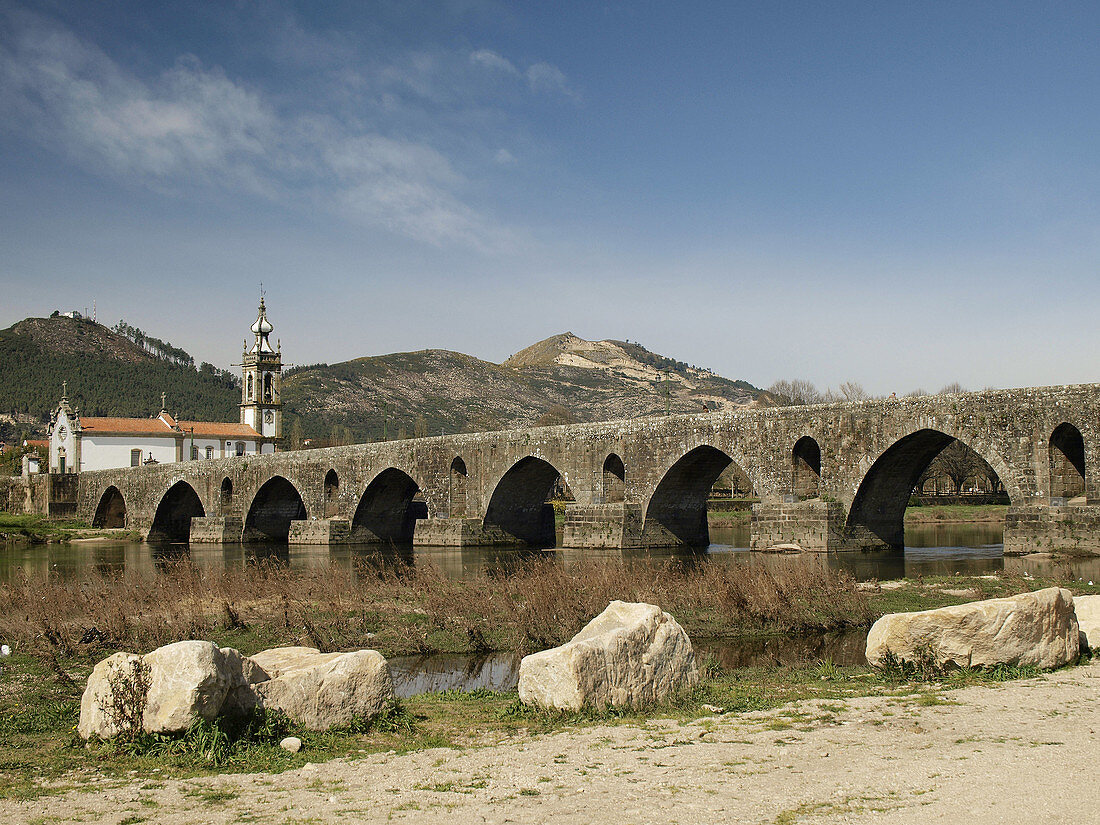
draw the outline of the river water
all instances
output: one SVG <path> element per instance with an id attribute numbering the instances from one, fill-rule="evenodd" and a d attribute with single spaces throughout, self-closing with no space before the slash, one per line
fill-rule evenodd
<path id="1" fill-rule="evenodd" d="M 627 562 L 643 559 L 673 559 L 685 564 L 763 565 L 814 564 L 847 571 L 859 580 L 886 580 L 927 575 L 984 575 L 1001 571 L 1092 580 L 1100 579 L 1100 557 L 1059 559 L 1048 556 L 1003 557 L 1001 525 L 976 523 L 906 527 L 906 546 L 903 552 L 855 552 L 789 555 L 750 553 L 747 527 L 710 530 L 712 543 L 708 548 L 637 551 L 570 550 L 532 551 L 495 548 L 412 547 L 381 549 L 376 545 L 299 546 L 241 545 L 152 545 L 135 542 L 80 542 L 69 544 L 31 545 L 23 543 L 0 545 L 0 584 L 22 576 L 57 576 L 68 580 L 92 571 L 138 577 L 156 575 L 170 562 L 186 558 L 204 567 L 221 568 L 248 565 L 258 559 L 277 560 L 296 570 L 336 565 L 349 567 L 396 562 L 436 566 L 452 579 L 470 578 L 483 573 L 503 574 L 534 555 L 552 558 L 567 566 L 582 559 L 605 558 Z M 864 663 L 865 629 L 834 633 L 808 633 L 795 636 L 725 640 L 692 640 L 700 656 L 712 655 L 726 667 L 785 664 L 794 665 L 829 660 L 839 665 Z M 519 658 L 509 651 L 481 655 L 440 654 L 391 658 L 390 663 L 398 696 L 454 689 L 512 690 L 518 681 Z"/>

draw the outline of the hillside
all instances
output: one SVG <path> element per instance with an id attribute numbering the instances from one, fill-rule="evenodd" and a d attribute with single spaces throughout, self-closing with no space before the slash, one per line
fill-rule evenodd
<path id="1" fill-rule="evenodd" d="M 670 404 L 672 412 L 693 412 L 750 404 L 761 392 L 744 381 L 733 381 L 651 352 L 636 343 L 613 341 L 589 342 L 567 332 L 534 344 L 499 365 L 445 349 L 367 357 L 331 365 L 321 364 L 287 370 L 284 377 L 285 433 L 289 438 L 347 442 L 492 429 L 539 424 L 592 421 L 662 414 Z M 70 401 L 87 415 L 152 416 L 159 408 L 161 391 L 168 394 L 170 411 L 182 418 L 237 421 L 240 388 L 233 378 L 206 364 L 195 370 L 187 353 L 121 322 L 118 327 L 125 335 L 91 321 L 61 317 L 25 319 L 0 334 L 0 440 L 41 433 L 60 396 L 62 381 L 67 381 Z"/>
<path id="2" fill-rule="evenodd" d="M 284 381 L 284 398 L 289 414 L 300 416 L 303 436 L 329 437 L 334 428 L 349 428 L 355 440 L 373 440 L 383 436 L 383 419 L 388 437 L 482 430 L 539 424 L 593 421 L 663 414 L 670 405 L 673 412 L 698 412 L 751 404 L 760 391 L 746 382 L 728 380 L 712 373 L 650 352 L 638 344 L 613 341 L 589 342 L 567 333 L 536 343 L 498 365 L 455 352 L 431 350 L 362 358 L 334 365 L 318 365 L 290 371 Z"/>
<path id="3" fill-rule="evenodd" d="M 170 409 L 179 417 L 203 420 L 236 420 L 239 390 L 230 379 L 207 364 L 200 370 L 155 355 L 126 337 L 90 320 L 62 317 L 28 318 L 0 333 L 0 438 L 15 439 L 19 434 L 44 433 L 50 411 L 55 408 L 62 391 L 62 382 L 68 382 L 69 401 L 87 415 L 152 416 L 159 410 L 161 393 L 168 393 Z"/>

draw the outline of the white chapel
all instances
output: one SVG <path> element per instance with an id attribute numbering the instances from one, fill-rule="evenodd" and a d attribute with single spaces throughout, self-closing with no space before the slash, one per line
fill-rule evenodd
<path id="1" fill-rule="evenodd" d="M 261 297 L 257 321 L 251 327 L 255 343 L 243 353 L 242 397 L 239 423 L 176 420 L 167 410 L 167 397 L 162 393 L 160 413 L 151 418 L 83 417 L 69 405 L 66 386 L 49 428 L 49 467 L 51 473 L 68 473 L 142 465 L 271 453 L 276 452 L 282 436 L 281 367 L 281 346 L 273 348 L 268 339 L 274 327 L 267 318 L 265 304 Z"/>

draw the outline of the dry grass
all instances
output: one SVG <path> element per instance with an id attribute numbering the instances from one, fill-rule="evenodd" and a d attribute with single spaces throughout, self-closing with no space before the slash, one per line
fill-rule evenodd
<path id="1" fill-rule="evenodd" d="M 874 617 L 868 599 L 849 575 L 797 564 L 742 567 L 706 564 L 686 568 L 677 562 L 592 560 L 566 566 L 551 559 L 526 561 L 506 575 L 487 575 L 456 582 L 432 565 L 363 564 L 353 569 L 335 566 L 300 571 L 264 561 L 238 568 L 209 569 L 184 560 L 169 563 L 154 577 L 137 577 L 91 572 L 78 579 L 24 578 L 0 586 L 0 637 L 49 660 L 100 647 L 143 651 L 180 639 L 211 638 L 233 644 L 246 653 L 274 644 L 306 644 L 326 650 L 373 647 L 388 653 L 514 649 L 530 652 L 563 643 L 614 599 L 655 603 L 674 615 L 692 636 L 717 636 L 866 624 Z"/>

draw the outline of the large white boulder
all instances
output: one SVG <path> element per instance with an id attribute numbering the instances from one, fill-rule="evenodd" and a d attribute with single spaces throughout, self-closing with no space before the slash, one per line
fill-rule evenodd
<path id="1" fill-rule="evenodd" d="M 230 689 L 241 684 L 243 659 L 237 651 L 227 648 L 223 651 L 210 641 L 189 640 L 166 645 L 143 656 L 143 661 L 149 669 L 150 682 L 144 714 L 144 729 L 150 732 L 180 732 L 185 730 L 199 717 L 212 721 L 219 713 Z"/>
<path id="2" fill-rule="evenodd" d="M 81 699 L 78 732 L 85 740 L 94 735 L 107 740 L 121 733 L 125 715 L 134 713 L 134 707 L 128 695 L 132 692 L 126 685 L 136 685 L 137 671 L 141 664 L 141 657 L 133 653 L 119 652 L 97 663 L 91 674 Z M 116 700 L 115 687 L 121 688 Z"/>
<path id="3" fill-rule="evenodd" d="M 1079 632 L 1072 593 L 1062 588 L 1048 588 L 1036 592 L 925 611 L 884 615 L 872 627 L 867 637 L 866 658 L 871 665 L 880 666 L 889 652 L 899 659 L 914 662 L 930 655 L 940 667 L 986 667 L 1001 664 L 1055 668 L 1075 660 L 1079 654 Z"/>
<path id="4" fill-rule="evenodd" d="M 576 710 L 586 706 L 639 706 L 663 701 L 697 684 L 699 678 L 692 647 L 687 634 L 672 616 L 652 604 L 614 601 L 565 645 L 523 657 L 520 668 L 519 695 L 522 702 L 543 707 Z"/>
<path id="5" fill-rule="evenodd" d="M 1074 596 L 1074 608 L 1079 627 L 1081 645 L 1082 649 L 1095 649 L 1100 648 L 1100 595 Z"/>
<path id="6" fill-rule="evenodd" d="M 376 715 L 394 695 L 393 682 L 386 659 L 375 650 L 322 654 L 312 648 L 266 650 L 250 658 L 272 678 L 252 686 L 259 706 L 283 711 L 291 719 L 310 729 L 321 730 L 348 724 L 355 717 L 368 717 Z"/>

